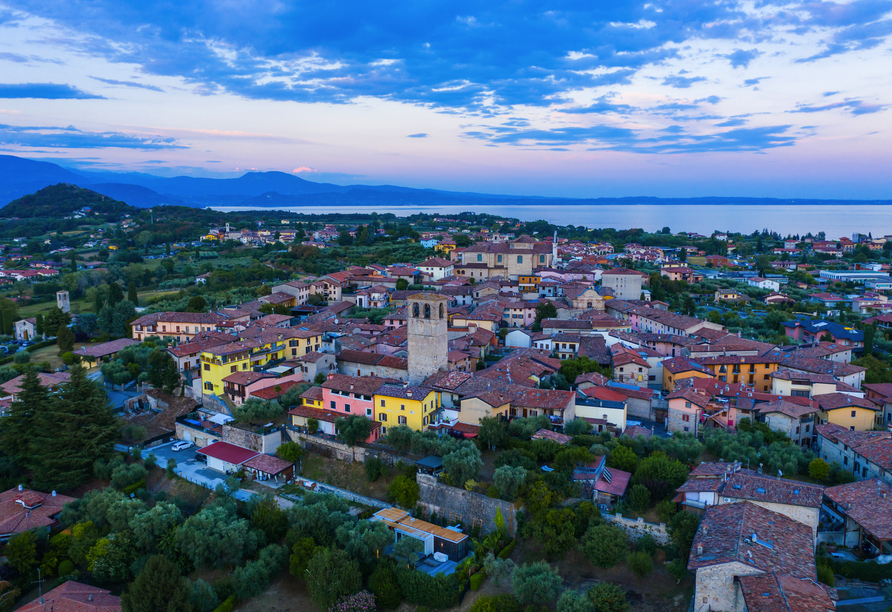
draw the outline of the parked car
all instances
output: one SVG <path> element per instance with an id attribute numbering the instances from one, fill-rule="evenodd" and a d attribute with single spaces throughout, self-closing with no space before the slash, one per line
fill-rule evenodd
<path id="1" fill-rule="evenodd" d="M 207 456 L 203 454 L 197 453 L 195 456 L 195 460 L 201 463 L 207 464 Z"/>
<path id="2" fill-rule="evenodd" d="M 189 448 L 193 446 L 192 442 L 186 441 L 180 441 L 172 445 L 171 450 L 174 451 L 181 451 Z"/>
<path id="3" fill-rule="evenodd" d="M 834 559 L 840 561 L 858 561 L 858 559 L 853 553 L 846 551 L 836 551 L 829 554 Z"/>

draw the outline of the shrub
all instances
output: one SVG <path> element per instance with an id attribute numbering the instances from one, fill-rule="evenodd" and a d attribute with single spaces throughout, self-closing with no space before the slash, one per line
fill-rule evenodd
<path id="1" fill-rule="evenodd" d="M 601 524 L 589 528 L 584 535 L 580 543 L 580 547 L 582 551 L 595 566 L 609 569 L 627 557 L 628 551 L 628 540 L 625 532 L 619 527 L 608 524 Z"/>
<path id="2" fill-rule="evenodd" d="M 75 564 L 71 561 L 67 559 L 59 563 L 58 568 L 58 576 L 65 576 L 73 574 L 76 570 Z"/>
<path id="3" fill-rule="evenodd" d="M 654 555 L 658 547 L 655 539 L 647 532 L 634 543 L 635 550 L 647 553 L 651 557 Z"/>
<path id="4" fill-rule="evenodd" d="M 587 594 L 589 599 L 594 605 L 598 612 L 628 612 L 630 606 L 626 599 L 625 591 L 617 585 L 605 582 L 601 582 L 588 590 Z"/>
<path id="5" fill-rule="evenodd" d="M 477 591 L 480 587 L 484 579 L 484 576 L 482 572 L 478 572 L 470 577 L 470 586 L 471 590 Z"/>
<path id="6" fill-rule="evenodd" d="M 457 604 L 458 586 L 452 575 L 440 574 L 433 576 L 411 569 L 400 569 L 397 573 L 399 585 L 407 602 L 419 606 L 418 611 L 424 606 L 437 609 L 450 608 Z"/>
<path id="7" fill-rule="evenodd" d="M 561 578 L 557 571 L 544 561 L 519 566 L 515 569 L 512 579 L 512 592 L 519 602 L 524 605 L 546 605 L 556 600 L 560 594 L 562 583 Z"/>
<path id="8" fill-rule="evenodd" d="M 656 504 L 656 511 L 661 522 L 668 523 L 677 512 L 677 507 L 676 503 L 669 500 L 662 500 Z"/>
<path id="9" fill-rule="evenodd" d="M 232 612 L 237 602 L 236 596 L 231 594 L 224 602 L 218 606 L 214 612 Z"/>
<path id="10" fill-rule="evenodd" d="M 388 488 L 388 497 L 399 506 L 403 508 L 411 508 L 415 506 L 419 496 L 419 486 L 415 481 L 405 476 L 398 476 L 393 480 Z"/>
<path id="11" fill-rule="evenodd" d="M 344 597 L 339 600 L 330 608 L 330 612 L 375 612 L 376 608 L 376 603 L 375 596 L 367 591 L 360 591 L 360 592 L 350 595 Z"/>
<path id="12" fill-rule="evenodd" d="M 149 454 L 144 461 L 144 467 L 149 470 L 157 465 L 157 457 L 153 454 Z"/>
<path id="13" fill-rule="evenodd" d="M 831 468 L 830 464 L 821 458 L 814 458 L 809 464 L 808 471 L 811 478 L 821 481 L 825 481 L 830 476 Z"/>
<path id="14" fill-rule="evenodd" d="M 643 578 L 653 572 L 653 564 L 651 556 L 647 553 L 643 551 L 639 551 L 628 554 L 627 563 L 634 574 L 640 578 Z"/>
<path id="15" fill-rule="evenodd" d="M 514 550 L 517 544 L 516 540 L 512 540 L 497 556 L 502 559 L 507 559 Z"/>
<path id="16" fill-rule="evenodd" d="M 495 596 L 483 596 L 477 599 L 471 607 L 468 612 L 521 612 L 521 606 L 515 597 L 509 593 Z"/>
<path id="17" fill-rule="evenodd" d="M 828 586 L 833 587 L 835 586 L 835 579 L 833 569 L 828 565 L 819 563 L 817 566 L 817 575 L 818 581 Z"/>
<path id="18" fill-rule="evenodd" d="M 367 478 L 369 482 L 373 482 L 385 474 L 385 466 L 382 460 L 376 457 L 371 457 L 365 460 L 364 466 Z"/>
<path id="19" fill-rule="evenodd" d="M 637 512 L 642 512 L 646 510 L 650 502 L 650 492 L 644 485 L 636 484 L 631 487 L 628 498 L 630 507 Z"/>
<path id="20" fill-rule="evenodd" d="M 397 575 L 391 564 L 379 564 L 368 580 L 368 588 L 375 596 L 378 607 L 384 609 L 395 609 L 400 606 L 402 599 L 402 594 L 399 587 Z"/>

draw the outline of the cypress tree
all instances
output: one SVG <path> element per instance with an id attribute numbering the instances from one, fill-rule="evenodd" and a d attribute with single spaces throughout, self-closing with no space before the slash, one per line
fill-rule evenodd
<path id="1" fill-rule="evenodd" d="M 93 308 L 93 312 L 98 316 L 103 307 L 103 302 L 102 298 L 101 291 L 97 288 L 94 295 Z"/>
<path id="2" fill-rule="evenodd" d="M 128 286 L 127 299 L 135 305 L 133 306 L 139 306 L 137 288 L 134 282 L 132 280 Z"/>
<path id="3" fill-rule="evenodd" d="M 123 300 L 124 298 L 123 292 L 119 284 L 115 282 L 109 284 L 108 306 L 112 307 Z"/>
<path id="4" fill-rule="evenodd" d="M 43 314 L 37 314 L 35 318 L 36 318 L 35 327 L 35 331 L 36 335 L 42 337 L 45 331 L 44 328 L 44 318 Z"/>
<path id="5" fill-rule="evenodd" d="M 75 364 L 70 371 L 71 379 L 63 384 L 48 416 L 50 421 L 45 425 L 45 442 L 39 450 L 39 470 L 35 470 L 35 481 L 47 488 L 69 490 L 85 482 L 91 475 L 94 462 L 100 458 L 106 458 L 111 455 L 119 428 L 108 404 L 105 392 L 97 382 L 88 379 L 86 371 L 80 364 Z"/>

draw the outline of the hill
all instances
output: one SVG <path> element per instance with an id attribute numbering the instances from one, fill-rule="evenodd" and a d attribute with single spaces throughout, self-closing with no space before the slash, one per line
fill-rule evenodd
<path id="1" fill-rule="evenodd" d="M 111 220 L 126 214 L 137 214 L 138 209 L 99 193 L 67 183 L 60 183 L 42 189 L 34 193 L 17 199 L 0 209 L 0 216 L 7 218 L 59 218 L 70 215 L 84 207 L 88 207 Z"/>

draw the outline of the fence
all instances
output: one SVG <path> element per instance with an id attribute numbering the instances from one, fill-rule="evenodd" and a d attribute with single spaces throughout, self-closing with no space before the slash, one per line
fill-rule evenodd
<path id="1" fill-rule="evenodd" d="M 658 544 L 664 545 L 670 543 L 670 538 L 665 523 L 653 524 L 645 522 L 643 518 L 639 518 L 635 520 L 608 514 L 603 515 L 604 520 L 621 528 L 626 531 L 631 540 L 636 540 L 647 534 L 651 535 Z"/>

